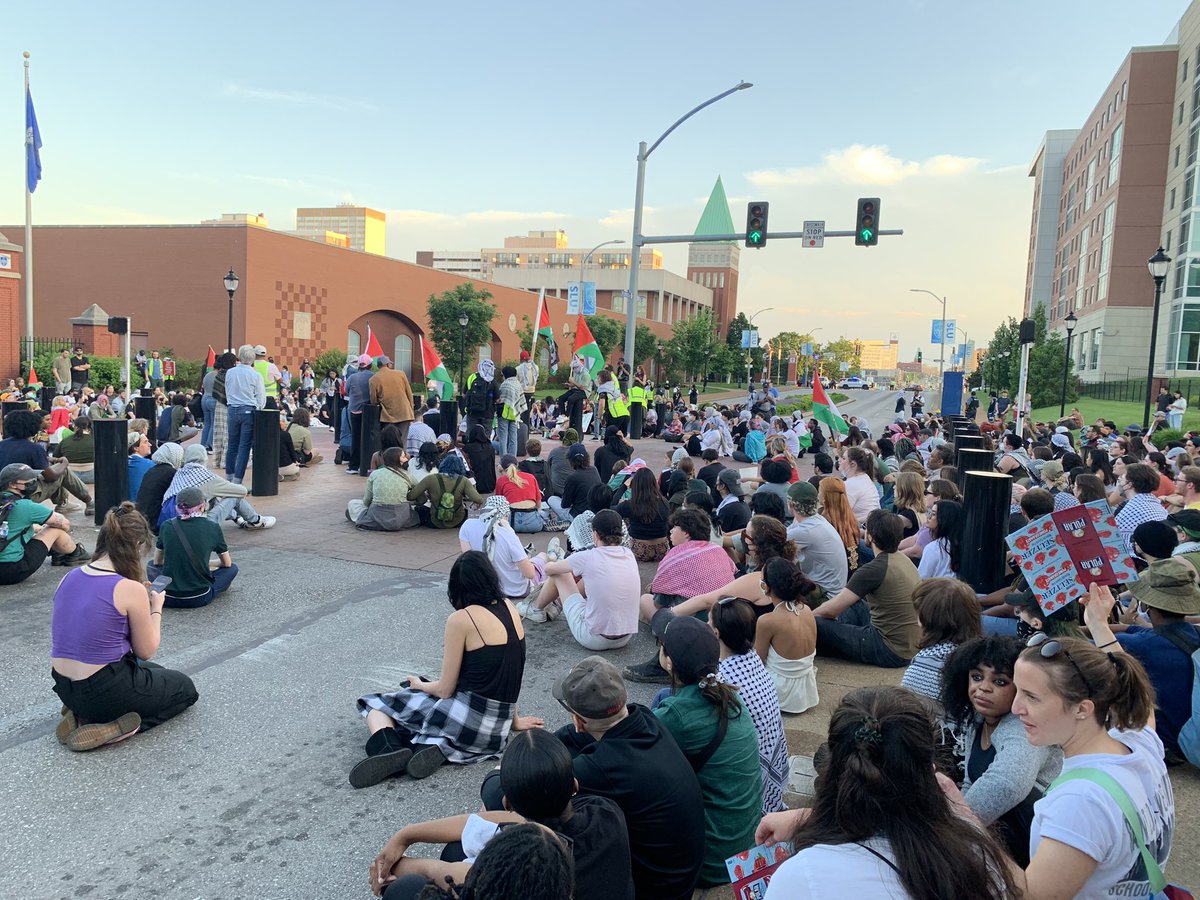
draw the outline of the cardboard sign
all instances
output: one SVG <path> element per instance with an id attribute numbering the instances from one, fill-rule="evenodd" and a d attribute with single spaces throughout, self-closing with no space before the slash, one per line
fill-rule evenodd
<path id="1" fill-rule="evenodd" d="M 725 860 L 733 888 L 733 896 L 739 900 L 761 900 L 765 897 L 767 886 L 772 876 L 782 862 L 792 855 L 793 850 L 790 843 L 783 842 L 772 845 L 759 845 Z"/>
<path id="2" fill-rule="evenodd" d="M 1090 584 L 1111 585 L 1137 580 L 1137 574 L 1107 502 L 1100 500 L 1051 513 L 1030 523 L 1007 537 L 1007 542 L 1043 612 L 1048 615 L 1086 594 Z"/>

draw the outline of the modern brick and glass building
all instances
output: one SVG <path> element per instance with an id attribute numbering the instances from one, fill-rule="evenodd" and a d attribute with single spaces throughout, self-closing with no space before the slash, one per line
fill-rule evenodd
<path id="1" fill-rule="evenodd" d="M 378 255 L 385 255 L 386 239 L 386 214 L 377 210 L 345 203 L 329 208 L 299 208 L 296 212 L 296 233 L 300 236 L 323 243 L 340 244 L 348 248 Z M 345 244 L 330 235 L 345 235 Z"/>

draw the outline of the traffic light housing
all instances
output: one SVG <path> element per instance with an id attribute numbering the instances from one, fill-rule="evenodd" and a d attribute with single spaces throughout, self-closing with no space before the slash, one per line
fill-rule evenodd
<path id="1" fill-rule="evenodd" d="M 874 246 L 878 244 L 880 198 L 859 198 L 857 208 L 855 242 L 856 246 Z"/>
<path id="2" fill-rule="evenodd" d="M 923 360 L 923 351 L 919 349 L 917 353 L 917 362 L 922 364 Z"/>
<path id="3" fill-rule="evenodd" d="M 745 247 L 760 248 L 767 242 L 767 230 L 769 203 L 761 201 L 753 201 L 747 204 L 747 212 L 745 238 Z"/>

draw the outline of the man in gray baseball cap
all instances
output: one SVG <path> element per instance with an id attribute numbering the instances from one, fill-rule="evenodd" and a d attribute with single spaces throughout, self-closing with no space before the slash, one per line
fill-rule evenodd
<path id="1" fill-rule="evenodd" d="M 53 565 L 72 566 L 86 562 L 92 555 L 81 545 L 76 543 L 69 534 L 70 521 L 47 505 L 29 500 L 26 495 L 39 479 L 38 471 L 23 463 L 10 463 L 0 470 L 0 585 L 13 585 L 25 580 L 40 568 L 49 554 Z"/>

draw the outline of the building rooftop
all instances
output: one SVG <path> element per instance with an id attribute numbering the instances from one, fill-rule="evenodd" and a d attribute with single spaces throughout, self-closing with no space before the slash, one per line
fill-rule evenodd
<path id="1" fill-rule="evenodd" d="M 719 175 L 703 212 L 694 232 L 695 236 L 702 236 L 734 233 L 734 226 L 721 177 Z"/>

